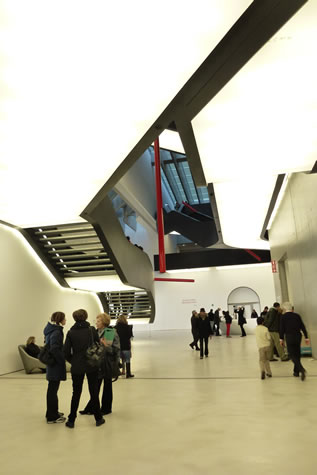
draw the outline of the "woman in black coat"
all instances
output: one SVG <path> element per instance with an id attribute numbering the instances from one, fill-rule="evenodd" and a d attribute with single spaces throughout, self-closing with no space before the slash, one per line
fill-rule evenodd
<path id="1" fill-rule="evenodd" d="M 241 337 L 245 337 L 246 335 L 246 333 L 243 327 L 244 324 L 246 324 L 246 320 L 244 316 L 244 311 L 245 311 L 244 307 L 239 307 L 238 312 L 238 325 L 240 326 L 241 330 Z"/>
<path id="2" fill-rule="evenodd" d="M 204 308 L 201 308 L 200 310 L 198 322 L 198 328 L 200 343 L 200 359 L 203 359 L 204 353 L 206 358 L 207 357 L 209 353 L 208 348 L 208 340 L 210 336 L 211 338 L 212 331 L 210 326 L 210 322 L 207 314 Z M 204 350 L 204 342 L 205 344 L 205 353 Z"/>
<path id="3" fill-rule="evenodd" d="M 99 337 L 96 329 L 87 322 L 88 315 L 86 310 L 81 309 L 73 312 L 73 316 L 75 323 L 67 334 L 64 349 L 66 358 L 71 364 L 71 371 L 73 386 L 73 392 L 71 404 L 71 408 L 66 425 L 69 428 L 74 428 L 76 418 L 82 390 L 83 383 L 85 375 L 87 376 L 92 409 L 96 422 L 96 426 L 102 425 L 105 421 L 101 413 L 98 395 L 98 369 L 89 365 L 86 356 L 86 352 L 89 346 L 94 342 L 99 342 Z"/>
<path id="4" fill-rule="evenodd" d="M 112 385 L 112 363 L 117 368 L 119 368 L 120 347 L 119 335 L 118 337 L 116 330 L 110 327 L 111 320 L 109 315 L 106 313 L 101 313 L 96 318 L 96 324 L 98 335 L 102 343 L 105 343 L 105 350 L 103 359 L 98 371 L 98 396 L 103 381 L 103 392 L 101 400 L 101 411 L 102 415 L 106 415 L 112 413 L 113 392 Z M 78 412 L 82 415 L 93 415 L 91 398 L 85 407 L 86 408 Z"/>
<path id="5" fill-rule="evenodd" d="M 51 322 L 48 322 L 44 330 L 45 342 L 49 347 L 50 352 L 54 358 L 55 362 L 53 365 L 47 365 L 46 374 L 46 379 L 48 380 L 47 399 L 47 408 L 46 415 L 47 423 L 51 424 L 56 423 L 62 423 L 66 420 L 62 413 L 58 412 L 58 398 L 57 394 L 59 389 L 60 381 L 66 380 L 66 368 L 65 357 L 63 351 L 63 327 L 66 322 L 65 314 L 62 312 L 54 312 L 51 317 Z"/>

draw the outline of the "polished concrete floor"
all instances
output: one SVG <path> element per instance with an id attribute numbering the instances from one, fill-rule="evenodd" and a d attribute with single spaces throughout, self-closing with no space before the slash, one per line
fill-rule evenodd
<path id="1" fill-rule="evenodd" d="M 293 377 L 291 362 L 272 362 L 273 378 L 261 381 L 259 375 L 257 350 L 254 336 L 226 338 L 214 337 L 210 345 L 210 358 L 201 360 L 198 353 L 189 348 L 190 333 L 181 331 L 136 333 L 133 345 L 133 370 L 136 377 L 130 380 L 121 379 L 114 384 L 114 398 L 113 413 L 106 418 L 106 424 L 96 429 L 93 417 L 79 416 L 74 430 L 67 429 L 63 424 L 47 425 L 44 418 L 46 385 L 45 376 L 41 374 L 26 375 L 22 372 L 0 377 L 0 421 L 1 427 L 0 474 L 98 474 L 124 475 L 163 474 L 179 475 L 186 474 L 263 474 L 282 475 L 301 474 L 308 475 L 317 473 L 317 410 L 317 361 L 308 358 L 302 359 L 308 375 L 306 382 Z M 60 410 L 68 413 L 71 394 L 71 379 L 60 387 Z M 82 394 L 81 408 L 87 399 L 87 387 Z"/>

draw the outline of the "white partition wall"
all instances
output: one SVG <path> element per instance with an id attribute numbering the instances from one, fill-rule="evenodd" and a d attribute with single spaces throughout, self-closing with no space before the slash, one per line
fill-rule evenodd
<path id="1" fill-rule="evenodd" d="M 8 227 L 0 225 L 0 295 L 1 309 L 0 318 L 1 322 L 0 343 L 0 375 L 21 369 L 22 365 L 17 347 L 20 344 L 24 344 L 29 336 L 35 336 L 38 344 L 43 344 L 43 328 L 53 312 L 58 310 L 66 313 L 67 323 L 65 329 L 65 334 L 73 323 L 71 315 L 75 309 L 84 308 L 88 311 L 89 319 L 91 323 L 102 309 L 100 302 L 96 294 L 62 288 L 54 279 L 33 250 L 18 231 Z"/>
<path id="2" fill-rule="evenodd" d="M 189 329 L 191 312 L 194 308 L 198 310 L 204 306 L 207 312 L 212 308 L 216 308 L 227 309 L 227 302 L 228 297 L 233 290 L 239 287 L 247 287 L 255 291 L 259 297 L 261 308 L 272 305 L 275 300 L 275 294 L 272 273 L 270 263 L 266 264 L 258 264 L 246 266 L 242 266 L 215 268 L 208 268 L 197 271 L 193 270 L 188 272 L 166 273 L 160 277 L 195 279 L 195 283 L 161 282 L 156 282 L 155 290 L 156 308 L 156 314 L 155 321 L 152 327 L 157 330 L 178 329 Z M 161 276 L 157 273 L 157 277 Z"/>

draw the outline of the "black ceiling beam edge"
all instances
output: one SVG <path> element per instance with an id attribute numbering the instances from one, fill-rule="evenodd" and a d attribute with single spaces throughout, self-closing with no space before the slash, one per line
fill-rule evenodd
<path id="1" fill-rule="evenodd" d="M 81 216 L 85 216 L 91 212 L 154 141 L 162 131 L 168 128 L 173 121 L 183 113 L 184 109 L 190 121 L 225 85 L 242 67 L 308 0 L 254 0 L 212 52 L 179 92 L 120 165 L 83 211 Z"/>
<path id="2" fill-rule="evenodd" d="M 241 69 L 272 37 L 308 0 L 255 0 L 232 27 L 197 71 L 196 74 L 200 76 L 200 86 L 198 92 L 186 103 L 187 115 L 192 120 Z"/>
<path id="3" fill-rule="evenodd" d="M 259 262 L 255 260 L 253 256 L 249 254 L 243 249 L 214 249 L 207 251 L 209 250 L 185 253 L 175 253 L 166 255 L 166 266 L 167 270 L 173 270 L 192 269 L 208 267 L 221 267 L 239 265 L 246 265 L 253 264 L 258 266 Z M 271 259 L 270 251 L 266 250 L 251 250 L 261 258 L 261 263 L 269 263 Z M 159 262 L 158 255 L 154 255 L 154 267 L 155 271 L 159 271 Z"/>
<path id="4" fill-rule="evenodd" d="M 266 216 L 264 222 L 261 232 L 260 237 L 262 239 L 268 241 L 266 237 L 267 227 L 269 222 L 275 206 L 282 186 L 284 181 L 285 175 L 286 174 L 279 174 L 277 178 L 275 186 L 272 195 L 271 199 Z"/>

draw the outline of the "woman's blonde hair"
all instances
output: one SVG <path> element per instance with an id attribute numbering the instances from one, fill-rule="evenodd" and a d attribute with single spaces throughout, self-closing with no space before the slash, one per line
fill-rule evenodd
<path id="1" fill-rule="evenodd" d="M 34 343 L 35 339 L 35 338 L 34 336 L 30 336 L 27 340 L 26 345 L 28 345 L 32 343 Z"/>
<path id="2" fill-rule="evenodd" d="M 119 315 L 118 319 L 117 320 L 118 323 L 121 323 L 128 324 L 127 317 L 124 315 Z"/>
<path id="3" fill-rule="evenodd" d="M 107 327 L 110 325 L 111 320 L 110 316 L 106 313 L 102 313 L 98 315 L 97 316 L 96 318 L 101 320 L 104 326 Z"/>

